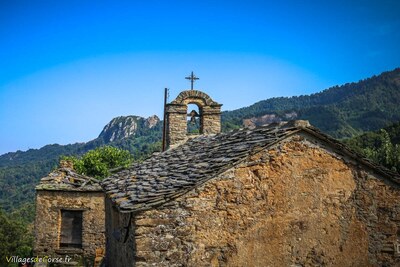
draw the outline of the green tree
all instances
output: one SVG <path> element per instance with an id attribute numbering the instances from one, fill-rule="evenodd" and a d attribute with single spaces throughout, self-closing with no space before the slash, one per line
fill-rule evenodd
<path id="1" fill-rule="evenodd" d="M 0 212 L 0 266 L 13 266 L 12 264 L 8 263 L 7 259 L 11 256 L 27 257 L 31 256 L 33 237 L 27 228 L 20 220 L 11 218 L 5 214 L 1 209 Z"/>
<path id="2" fill-rule="evenodd" d="M 388 167 L 392 166 L 394 162 L 393 161 L 394 157 L 393 152 L 393 145 L 391 142 L 390 137 L 386 130 L 381 128 L 380 132 L 381 142 L 381 146 L 378 150 L 378 162 L 379 162 L 383 165 Z"/>
<path id="3" fill-rule="evenodd" d="M 133 160 L 133 158 L 129 151 L 109 146 L 103 146 L 89 151 L 79 158 L 72 156 L 61 157 L 63 159 L 70 160 L 74 163 L 74 168 L 78 173 L 90 176 L 98 179 L 102 179 L 110 175 L 112 170 L 121 167 L 128 167 Z"/>
<path id="4" fill-rule="evenodd" d="M 394 171 L 400 172 L 400 128 L 400 123 L 396 123 L 378 131 L 365 133 L 359 136 L 349 139 L 343 141 L 349 145 L 352 149 L 368 158 L 376 163 L 384 166 Z"/>

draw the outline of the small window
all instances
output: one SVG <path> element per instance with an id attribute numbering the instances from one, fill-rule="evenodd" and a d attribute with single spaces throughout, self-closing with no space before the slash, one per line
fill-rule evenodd
<path id="1" fill-rule="evenodd" d="M 61 220 L 60 243 L 60 248 L 82 248 L 82 211 L 61 210 Z"/>

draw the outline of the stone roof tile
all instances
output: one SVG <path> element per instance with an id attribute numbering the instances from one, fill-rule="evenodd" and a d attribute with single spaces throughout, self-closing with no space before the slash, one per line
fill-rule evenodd
<path id="1" fill-rule="evenodd" d="M 48 176 L 42 178 L 39 183 L 36 187 L 36 190 L 64 191 L 103 191 L 98 180 L 87 176 L 81 175 L 75 172 L 72 168 L 65 167 L 61 167 L 48 174 Z"/>
<path id="2" fill-rule="evenodd" d="M 128 169 L 115 174 L 105 179 L 102 184 L 108 196 L 121 212 L 136 212 L 146 210 L 182 195 L 247 159 L 248 156 L 267 148 L 296 133 L 306 132 L 328 143 L 356 160 L 386 176 L 391 178 L 393 182 L 400 184 L 399 175 L 375 164 L 353 152 L 340 142 L 326 135 L 303 121 L 295 123 L 278 124 L 250 129 L 244 129 L 208 136 L 202 136 L 192 139 L 178 147 L 153 156 L 141 163 L 135 163 Z"/>

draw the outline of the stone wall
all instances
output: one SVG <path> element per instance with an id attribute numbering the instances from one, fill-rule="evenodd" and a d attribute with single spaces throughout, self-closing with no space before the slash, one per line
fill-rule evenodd
<path id="1" fill-rule="evenodd" d="M 106 259 L 105 257 L 106 266 L 110 267 L 113 266 L 117 267 L 122 266 L 126 267 L 131 266 L 135 266 L 136 257 L 135 254 L 135 246 L 136 246 L 134 238 L 135 224 L 133 220 L 130 221 L 130 214 L 126 214 L 120 213 L 112 205 L 110 200 L 107 197 L 105 202 L 106 206 L 106 230 L 107 234 L 106 239 Z"/>
<path id="2" fill-rule="evenodd" d="M 220 107 L 214 107 L 206 106 L 202 108 L 202 133 L 205 134 L 216 134 L 221 132 L 221 114 Z"/>
<path id="3" fill-rule="evenodd" d="M 187 139 L 187 105 L 173 105 L 169 104 L 166 109 L 166 136 L 167 148 L 185 142 Z"/>
<path id="4" fill-rule="evenodd" d="M 104 194 L 103 192 L 57 191 L 37 190 L 36 201 L 35 241 L 34 246 L 34 254 L 40 256 L 67 255 L 71 256 L 75 255 L 87 258 L 94 258 L 96 253 L 96 249 L 101 249 L 105 250 L 105 221 Z M 82 249 L 70 249 L 64 248 L 60 249 L 59 244 L 61 221 L 61 209 L 72 210 L 83 210 L 82 235 Z"/>
<path id="5" fill-rule="evenodd" d="M 116 265 L 111 264 L 108 266 L 400 266 L 399 254 L 396 250 L 400 231 L 400 191 L 388 182 L 336 155 L 298 136 L 268 151 L 263 151 L 253 156 L 246 162 L 226 172 L 193 191 L 161 207 L 138 214 L 133 218 L 134 231 L 130 232 L 131 243 L 127 244 L 131 251 L 136 253 L 136 257 L 123 257 L 116 251 L 109 257 L 114 258 L 124 258 Z M 115 216 L 127 216 L 116 213 Z"/>

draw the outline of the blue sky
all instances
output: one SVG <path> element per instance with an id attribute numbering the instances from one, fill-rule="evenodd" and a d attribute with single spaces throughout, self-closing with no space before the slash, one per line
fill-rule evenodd
<path id="1" fill-rule="evenodd" d="M 171 100 L 182 90 L 190 88 L 190 84 L 183 78 L 193 71 L 201 79 L 195 83 L 195 88 L 202 90 L 224 105 L 222 110 L 230 110 L 250 105 L 257 101 L 276 96 L 289 96 L 313 93 L 335 85 L 356 81 L 400 66 L 400 0 L 355 1 L 258 1 L 254 0 L 240 1 L 133 1 L 62 1 L 14 1 L 0 0 L 0 153 L 35 148 L 54 143 L 64 144 L 88 141 L 97 137 L 104 125 L 114 117 L 123 115 L 162 116 L 163 87 L 171 88 Z"/>

